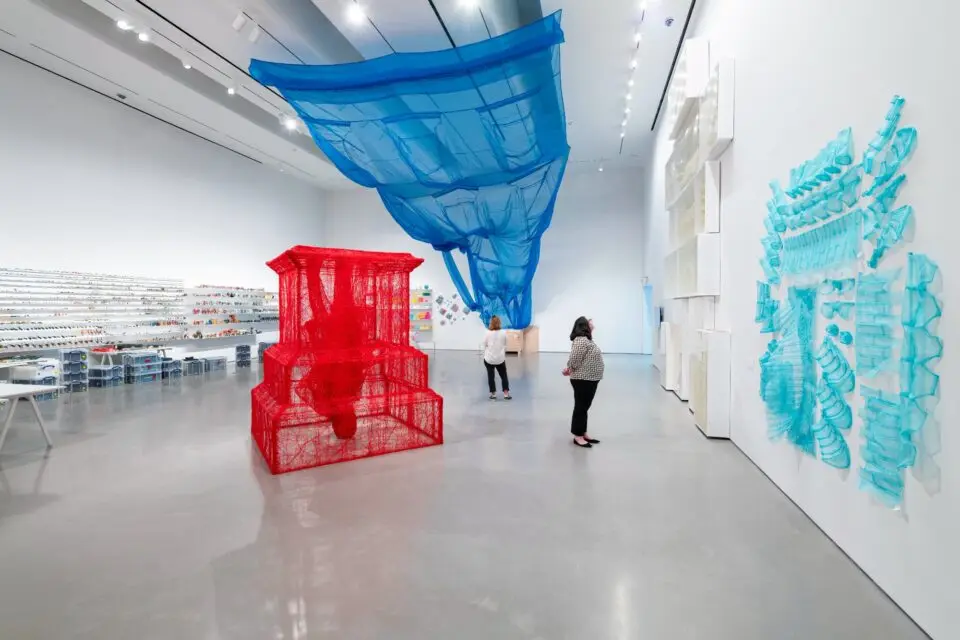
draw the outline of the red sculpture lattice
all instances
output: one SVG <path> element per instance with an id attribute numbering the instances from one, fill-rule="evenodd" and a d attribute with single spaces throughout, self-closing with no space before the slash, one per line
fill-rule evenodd
<path id="1" fill-rule="evenodd" d="M 280 275 L 280 342 L 264 352 L 264 381 L 252 390 L 252 435 L 273 474 L 443 443 L 442 398 L 428 387 L 427 355 L 410 345 L 410 272 L 424 261 L 411 255 L 295 246 L 267 264 Z"/>

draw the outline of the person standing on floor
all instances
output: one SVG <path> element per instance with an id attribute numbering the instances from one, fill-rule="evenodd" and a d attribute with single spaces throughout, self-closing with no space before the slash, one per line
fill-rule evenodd
<path id="1" fill-rule="evenodd" d="M 483 349 L 484 363 L 487 371 L 490 400 L 496 399 L 495 370 L 499 375 L 504 399 L 511 400 L 509 381 L 506 364 L 506 348 L 507 340 L 506 331 L 502 329 L 501 319 L 495 315 L 491 319 L 483 343 Z"/>
<path id="2" fill-rule="evenodd" d="M 600 441 L 590 437 L 588 433 L 588 413 L 604 373 L 604 362 L 602 352 L 592 339 L 594 326 L 592 321 L 582 316 L 576 320 L 570 336 L 572 344 L 567 366 L 562 373 L 570 378 L 574 393 L 574 406 L 571 424 L 571 431 L 574 437 L 574 444 L 588 449 Z"/>

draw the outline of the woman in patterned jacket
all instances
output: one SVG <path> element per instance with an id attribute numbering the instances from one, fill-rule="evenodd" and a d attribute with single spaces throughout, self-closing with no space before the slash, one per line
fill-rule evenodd
<path id="1" fill-rule="evenodd" d="M 567 366 L 563 371 L 563 375 L 570 377 L 574 393 L 574 406 L 571 424 L 571 431 L 574 437 L 574 444 L 588 449 L 600 441 L 590 437 L 587 430 L 588 414 L 604 371 L 604 362 L 601 350 L 592 340 L 593 322 L 582 316 L 576 320 L 570 336 L 572 344 Z"/>

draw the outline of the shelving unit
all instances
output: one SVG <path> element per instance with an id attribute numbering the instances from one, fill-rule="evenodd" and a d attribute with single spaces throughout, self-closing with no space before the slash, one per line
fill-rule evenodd
<path id="1" fill-rule="evenodd" d="M 670 128 L 670 140 L 676 140 L 682 131 L 689 115 L 705 92 L 710 73 L 709 60 L 709 41 L 703 38 L 690 38 L 685 41 L 667 91 L 667 124 Z"/>
<path id="2" fill-rule="evenodd" d="M 665 257 L 664 273 L 665 289 L 667 296 L 672 299 L 720 295 L 720 235 L 716 233 L 705 233 L 696 235 Z"/>
<path id="3" fill-rule="evenodd" d="M 667 124 L 674 146 L 665 167 L 665 205 L 668 212 L 668 252 L 664 260 L 665 321 L 661 326 L 658 360 L 662 386 L 690 404 L 696 422 L 708 437 L 729 437 L 730 335 L 716 329 L 716 308 L 721 289 L 721 157 L 734 138 L 734 69 L 732 60 L 720 59 L 711 67 L 709 41 L 695 38 L 686 41 L 668 91 Z"/>
<path id="4" fill-rule="evenodd" d="M 730 334 L 722 331 L 708 330 L 699 330 L 697 340 L 698 346 L 697 351 L 691 358 L 691 396 L 690 403 L 696 424 L 708 438 L 730 438 L 731 366 Z"/>
<path id="5" fill-rule="evenodd" d="M 184 310 L 187 327 L 187 337 L 193 339 L 207 339 L 247 334 L 254 331 L 255 326 L 263 322 L 267 302 L 266 293 L 263 289 L 203 285 L 186 289 L 185 293 Z"/>
<path id="6" fill-rule="evenodd" d="M 735 80 L 734 61 L 728 58 L 722 58 L 713 67 L 699 108 L 701 113 L 700 118 L 701 148 L 706 160 L 717 160 L 726 150 L 734 138 L 734 84 Z"/>
<path id="7" fill-rule="evenodd" d="M 708 233 L 720 233 L 720 162 L 705 162 L 683 188 L 677 197 L 668 208 L 670 245 L 674 250 L 686 244 L 697 235 Z"/>
<path id="8" fill-rule="evenodd" d="M 411 341 L 418 346 L 427 343 L 434 343 L 433 307 L 434 299 L 433 290 L 427 285 L 423 287 L 412 288 L 410 292 L 410 319 Z"/>
<path id="9" fill-rule="evenodd" d="M 263 321 L 279 321 L 279 294 L 275 292 L 266 292 L 264 295 L 264 304 L 261 317 Z"/>
<path id="10" fill-rule="evenodd" d="M 88 348 L 113 342 L 139 343 L 183 336 L 184 317 L 182 303 L 184 290 L 182 281 L 173 280 L 75 272 L 0 268 L 0 353 L 10 353 L 73 348 Z"/>

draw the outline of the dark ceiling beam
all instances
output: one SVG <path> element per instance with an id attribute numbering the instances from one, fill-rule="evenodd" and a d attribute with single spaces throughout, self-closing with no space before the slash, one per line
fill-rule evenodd
<path id="1" fill-rule="evenodd" d="M 674 73 L 686 36 L 696 4 L 697 0 L 691 0 L 689 8 L 684 23 L 683 27 L 666 81 L 663 88 L 656 112 L 652 122 L 650 130 L 654 131 L 663 108 L 670 83 Z"/>

